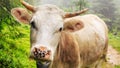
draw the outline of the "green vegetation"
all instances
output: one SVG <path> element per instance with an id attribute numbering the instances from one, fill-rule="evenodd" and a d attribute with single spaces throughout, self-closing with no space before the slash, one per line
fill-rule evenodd
<path id="1" fill-rule="evenodd" d="M 30 46 L 29 39 L 29 35 L 30 31 L 29 30 L 29 26 L 20 24 L 21 23 L 16 22 L 13 18 L 10 13 L 11 8 L 13 8 L 15 6 L 20 6 L 20 3 L 17 3 L 20 1 L 16 0 L 3 0 L 1 1 L 0 2 L 0 68 L 35 68 L 36 66 L 35 61 L 30 60 L 29 57 Z"/>
<path id="2" fill-rule="evenodd" d="M 120 52 L 120 34 L 119 35 L 114 35 L 115 34 L 109 33 L 109 45 L 112 45 L 113 47 Z M 119 32 L 120 33 L 120 32 Z"/>
<path id="3" fill-rule="evenodd" d="M 118 35 L 115 35 L 111 33 L 109 33 L 109 45 L 112 45 L 114 49 L 115 48 L 120 54 L 120 31 Z M 115 66 L 115 68 L 120 68 L 120 64 L 119 66 Z"/>
<path id="4" fill-rule="evenodd" d="M 12 21 L 16 22 L 12 19 L 14 18 L 7 18 L 2 20 L 0 25 L 4 26 L 1 31 L 0 34 L 0 68 L 34 68 L 36 64 L 35 65 L 35 61 L 30 60 L 29 57 L 30 46 L 29 39 L 29 26 L 19 24 L 17 21 L 16 24 L 10 22 L 14 22 Z M 10 23 L 13 25 L 12 27 L 10 24 Z M 9 22 L 9 26 L 8 24 Z"/>
<path id="5" fill-rule="evenodd" d="M 115 68 L 120 68 L 120 64 L 119 66 L 117 65 L 116 64 Z"/>

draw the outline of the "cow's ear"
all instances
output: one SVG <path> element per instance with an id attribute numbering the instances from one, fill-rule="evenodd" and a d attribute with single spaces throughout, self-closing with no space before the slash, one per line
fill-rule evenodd
<path id="1" fill-rule="evenodd" d="M 69 31 L 72 32 L 82 29 L 84 26 L 83 22 L 81 20 L 77 19 L 71 19 L 73 18 L 69 19 L 68 19 L 64 21 L 64 26 L 63 30 Z"/>
<path id="2" fill-rule="evenodd" d="M 31 18 L 31 16 L 26 9 L 22 8 L 13 8 L 11 11 L 12 16 L 19 22 L 26 23 L 24 24 L 29 24 L 29 22 Z"/>

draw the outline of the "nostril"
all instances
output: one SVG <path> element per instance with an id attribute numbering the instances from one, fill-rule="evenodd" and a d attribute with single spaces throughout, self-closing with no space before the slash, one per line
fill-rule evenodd
<path id="1" fill-rule="evenodd" d="M 49 50 L 45 47 L 39 46 L 41 47 L 33 47 L 32 50 L 32 55 L 34 59 L 49 59 L 51 54 L 51 50 Z"/>
<path id="2" fill-rule="evenodd" d="M 45 54 L 42 56 L 45 57 Z"/>
<path id="3" fill-rule="evenodd" d="M 41 53 L 43 54 L 40 56 L 45 57 L 45 53 Z"/>
<path id="4" fill-rule="evenodd" d="M 46 53 L 41 53 L 44 55 Z"/>
<path id="5" fill-rule="evenodd" d="M 40 57 L 42 54 L 43 53 L 39 53 Z"/>

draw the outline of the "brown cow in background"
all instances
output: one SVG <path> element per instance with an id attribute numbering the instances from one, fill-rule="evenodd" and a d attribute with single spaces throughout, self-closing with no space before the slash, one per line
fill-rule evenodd
<path id="1" fill-rule="evenodd" d="M 106 25 L 103 20 L 102 20 L 98 17 L 95 15 L 91 14 L 80 16 L 76 16 L 82 13 L 86 10 L 75 13 L 67 13 L 57 7 L 58 6 L 52 5 L 42 5 L 37 7 L 30 5 L 27 3 L 21 0 L 21 2 L 26 8 L 32 12 L 34 12 L 31 14 L 27 12 L 28 11 L 22 8 L 13 8 L 11 11 L 12 15 L 20 22 L 21 22 L 32 25 L 31 26 L 31 38 L 30 36 L 31 42 L 31 54 L 30 56 L 38 61 L 44 62 L 49 61 L 51 62 L 49 68 L 102 68 L 102 63 L 105 62 L 105 58 L 107 50 L 108 44 L 108 30 Z"/>

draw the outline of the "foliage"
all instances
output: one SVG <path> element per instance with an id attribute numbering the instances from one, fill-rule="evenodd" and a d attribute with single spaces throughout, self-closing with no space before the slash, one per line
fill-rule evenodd
<path id="1" fill-rule="evenodd" d="M 92 9 L 92 13 L 94 13 L 98 15 L 100 15 L 100 17 L 104 19 L 104 20 L 107 24 L 109 28 L 110 32 L 114 32 L 118 33 L 116 32 L 120 31 L 120 27 L 119 24 L 120 26 L 119 20 L 120 22 L 120 16 L 119 18 L 120 14 L 120 9 L 119 11 L 120 7 L 118 7 L 119 5 L 118 4 L 120 1 L 118 0 L 110 0 L 112 1 L 108 0 L 92 0 L 92 2 L 93 2 L 91 7 L 90 8 Z"/>
<path id="2" fill-rule="evenodd" d="M 86 0 L 71 0 L 72 4 L 71 4 L 70 8 L 66 8 L 71 10 L 74 11 L 79 11 L 84 9 L 87 8 L 88 4 L 88 1 Z"/>
<path id="3" fill-rule="evenodd" d="M 87 7 L 87 1 L 85 0 L 76 0 L 78 1 L 73 1 L 73 4 L 74 2 L 77 10 L 82 10 Z"/>
<path id="4" fill-rule="evenodd" d="M 1 1 L 0 2 L 0 68 L 33 68 L 35 67 L 35 63 L 34 61 L 30 61 L 29 58 L 29 51 L 30 47 L 29 40 L 29 26 L 23 25 L 22 25 L 14 20 L 10 13 L 11 7 L 12 9 L 15 5 L 16 2 L 16 6 L 18 5 L 17 0 L 13 2 L 13 0 L 3 0 Z"/>
<path id="5" fill-rule="evenodd" d="M 120 66 L 117 66 L 116 64 L 115 68 L 120 68 Z"/>
<path id="6" fill-rule="evenodd" d="M 111 45 L 117 50 L 120 52 L 120 31 L 118 35 L 114 35 L 113 33 L 109 33 L 109 45 Z"/>
<path id="7" fill-rule="evenodd" d="M 0 30 L 0 39 L 1 37 L 0 42 L 0 67 L 3 68 L 31 68 L 35 67 L 35 62 L 29 60 L 29 51 L 30 47 L 29 40 L 29 28 L 28 26 L 24 26 L 15 21 L 14 21 L 13 17 L 12 19 L 10 15 L 9 17 L 7 17 L 1 20 L 0 26 L 2 26 Z"/>
<path id="8" fill-rule="evenodd" d="M 114 47 L 120 54 L 120 45 L 119 47 L 120 43 L 120 32 L 118 32 L 118 34 L 109 33 L 109 45 L 112 45 L 113 49 Z M 120 68 L 120 65 L 116 65 L 115 68 Z"/>

